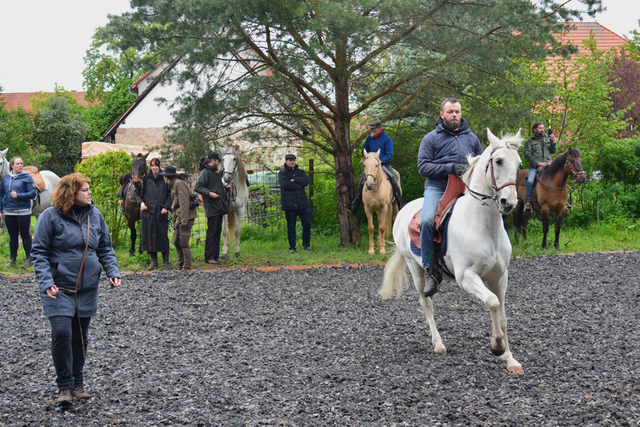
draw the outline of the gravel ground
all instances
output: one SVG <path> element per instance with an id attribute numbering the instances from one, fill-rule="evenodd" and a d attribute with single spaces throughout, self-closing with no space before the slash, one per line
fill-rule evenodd
<path id="1" fill-rule="evenodd" d="M 144 426 L 149 425 L 292 426 L 321 425 L 358 426 L 541 426 L 640 426 L 640 288 L 640 253 L 554 255 L 511 262 L 507 308 L 511 350 L 526 372 L 523 376 L 509 374 L 501 361 L 490 353 L 490 317 L 485 307 L 451 283 L 445 283 L 435 300 L 436 318 L 448 355 L 434 354 L 415 291 L 411 290 L 397 300 L 383 301 L 376 296 L 383 267 L 347 267 L 276 271 L 162 272 L 126 276 L 120 289 L 102 288 L 98 315 L 93 319 L 84 385 L 95 397 L 62 411 L 53 404 L 57 392 L 50 352 L 49 324 L 42 312 L 34 277 L 0 280 L 5 291 L 0 308 L 2 355 L 0 362 L 0 425 Z"/>

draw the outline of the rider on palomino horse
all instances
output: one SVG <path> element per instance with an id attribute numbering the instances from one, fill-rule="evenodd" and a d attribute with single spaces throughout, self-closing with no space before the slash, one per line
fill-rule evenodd
<path id="1" fill-rule="evenodd" d="M 374 119 L 369 124 L 370 134 L 365 141 L 363 148 L 367 153 L 374 153 L 380 151 L 379 157 L 382 164 L 382 168 L 392 185 L 394 198 L 398 206 L 398 210 L 402 208 L 402 201 L 401 190 L 398 183 L 396 175 L 390 164 L 393 156 L 394 146 L 391 138 L 384 132 L 380 119 Z M 364 172 L 360 177 L 359 184 L 354 199 L 347 208 L 348 212 L 356 213 L 362 203 L 362 197 L 363 189 L 366 179 Z"/>

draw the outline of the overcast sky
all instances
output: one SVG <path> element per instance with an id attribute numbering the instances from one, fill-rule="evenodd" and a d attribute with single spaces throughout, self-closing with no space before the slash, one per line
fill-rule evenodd
<path id="1" fill-rule="evenodd" d="M 107 14 L 117 15 L 129 10 L 129 0 L 3 0 L 0 9 L 3 19 L 0 28 L 0 85 L 5 93 L 18 92 L 53 91 L 56 83 L 68 90 L 82 91 L 84 62 L 83 58 L 90 45 L 95 28 L 107 24 Z M 594 19 L 619 35 L 628 36 L 631 30 L 640 30 L 638 22 L 640 18 L 640 0 L 602 0 L 608 10 Z M 594 21 L 586 16 L 585 21 Z"/>

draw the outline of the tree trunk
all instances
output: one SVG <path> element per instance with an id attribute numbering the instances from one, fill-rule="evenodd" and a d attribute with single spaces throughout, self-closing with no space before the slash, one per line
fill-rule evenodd
<path id="1" fill-rule="evenodd" d="M 349 90 L 348 77 L 346 73 L 346 68 L 340 65 L 343 61 L 346 65 L 346 43 L 342 46 L 338 46 L 336 54 L 337 62 L 337 71 L 334 82 L 335 88 L 336 107 L 339 112 L 335 118 L 335 128 L 337 136 L 335 155 L 337 203 L 341 245 L 356 244 L 360 242 L 360 232 L 357 217 L 345 209 L 354 198 L 354 184 L 352 162 L 352 151 L 350 147 L 350 122 L 351 118 L 349 110 Z"/>
<path id="2" fill-rule="evenodd" d="M 338 215 L 340 230 L 340 239 L 341 245 L 345 246 L 349 244 L 357 244 L 361 239 L 358 220 L 356 216 L 345 209 L 353 199 L 354 195 L 354 183 L 351 153 L 337 153 L 335 157 L 336 165 L 337 203 Z"/>

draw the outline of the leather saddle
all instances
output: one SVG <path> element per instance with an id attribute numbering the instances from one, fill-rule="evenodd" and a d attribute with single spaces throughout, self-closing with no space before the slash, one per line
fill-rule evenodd
<path id="1" fill-rule="evenodd" d="M 45 190 L 46 186 L 44 180 L 40 174 L 38 168 L 34 166 L 24 166 L 23 170 L 28 172 L 34 182 L 34 184 L 38 192 L 41 192 Z"/>
<path id="2" fill-rule="evenodd" d="M 458 198 L 464 194 L 465 189 L 465 185 L 461 178 L 455 175 L 450 175 L 445 192 L 438 203 L 438 207 L 435 219 L 435 226 L 434 243 L 442 243 L 445 232 L 444 225 L 445 221 Z M 417 248 L 421 248 L 420 239 L 420 234 L 421 212 L 421 208 L 413 217 L 409 225 L 409 233 L 411 241 Z"/>

